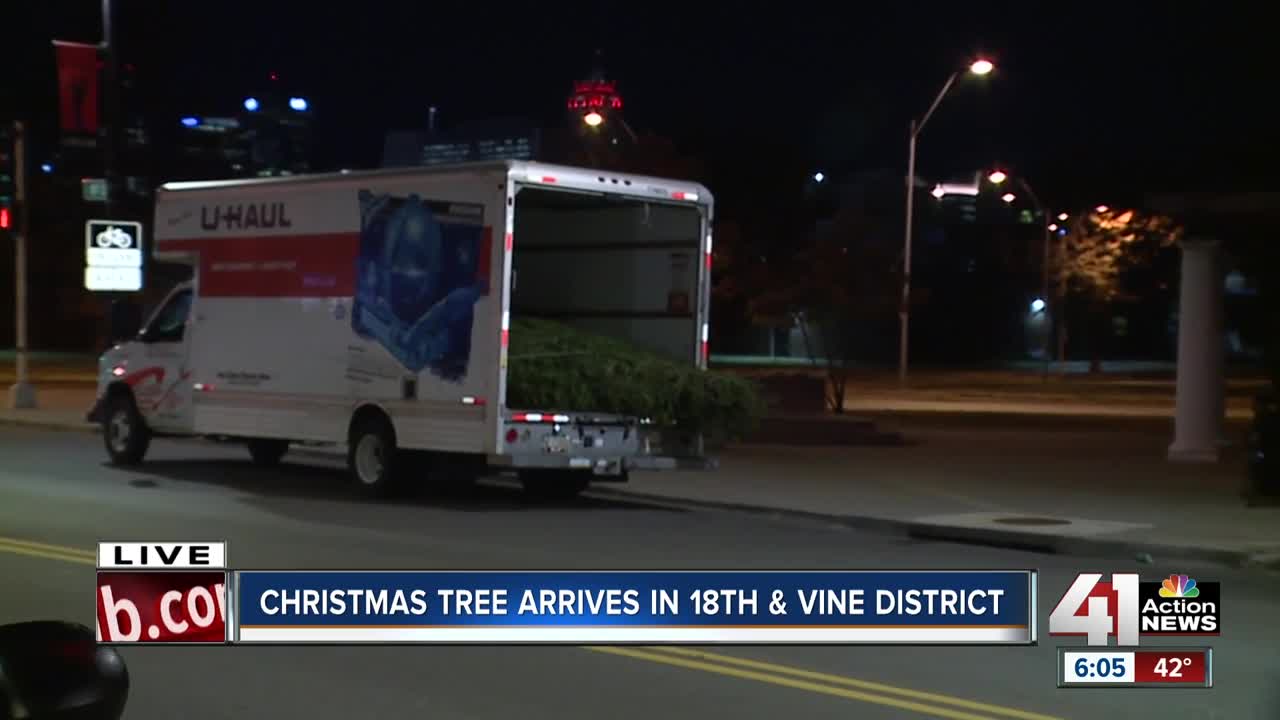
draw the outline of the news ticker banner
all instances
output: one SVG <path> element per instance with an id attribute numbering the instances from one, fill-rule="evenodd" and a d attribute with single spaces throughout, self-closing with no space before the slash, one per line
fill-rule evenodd
<path id="1" fill-rule="evenodd" d="M 1145 648 L 1114 647 L 1105 649 L 1058 648 L 1058 687 L 1161 687 L 1208 688 L 1213 687 L 1212 648 L 1175 648 L 1171 647 Z"/>
<path id="2" fill-rule="evenodd" d="M 369 644 L 955 644 L 1025 645 L 1036 642 L 1036 573 L 1032 571 L 305 571 L 228 570 L 225 543 L 100 543 L 96 600 L 99 640 L 110 643 Z"/>

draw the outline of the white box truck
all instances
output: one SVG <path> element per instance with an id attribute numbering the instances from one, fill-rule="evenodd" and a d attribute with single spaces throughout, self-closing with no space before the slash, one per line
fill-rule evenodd
<path id="1" fill-rule="evenodd" d="M 273 465 L 294 445 L 345 447 L 350 473 L 361 486 L 375 492 L 439 473 L 517 471 L 528 490 L 559 495 L 575 494 L 594 480 L 625 480 L 630 470 L 705 464 L 700 438 L 675 436 L 638 418 L 593 412 L 593 408 L 507 407 L 508 333 L 512 318 L 541 317 L 620 339 L 705 369 L 713 200 L 707 189 L 694 183 L 527 162 L 501 162 L 430 168 L 169 184 L 157 191 L 153 255 L 159 261 L 190 264 L 193 278 L 175 288 L 136 333 L 101 356 L 97 400 L 88 418 L 101 424 L 108 456 L 116 464 L 141 463 L 153 436 L 189 436 L 245 442 L 255 463 Z"/>

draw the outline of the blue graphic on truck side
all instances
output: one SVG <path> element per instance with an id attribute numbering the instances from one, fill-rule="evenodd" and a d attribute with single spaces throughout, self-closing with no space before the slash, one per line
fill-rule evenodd
<path id="1" fill-rule="evenodd" d="M 361 228 L 357 279 L 352 311 L 352 328 L 359 336 L 378 342 L 408 370 L 416 373 L 426 369 L 443 380 L 459 382 L 468 374 L 474 305 L 488 290 L 481 263 L 484 239 L 483 206 L 424 200 L 418 196 L 398 197 L 363 190 L 359 193 Z"/>

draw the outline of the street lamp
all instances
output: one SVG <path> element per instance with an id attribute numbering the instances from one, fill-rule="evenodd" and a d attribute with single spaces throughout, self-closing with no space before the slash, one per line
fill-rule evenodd
<path id="1" fill-rule="evenodd" d="M 1068 213 L 1063 212 L 1058 215 L 1057 218 L 1060 221 L 1065 222 L 1069 217 Z"/>
<path id="2" fill-rule="evenodd" d="M 813 176 L 813 180 L 817 183 L 822 183 L 825 179 L 825 174 L 821 172 L 816 172 Z"/>
<path id="3" fill-rule="evenodd" d="M 1012 203 L 1017 197 L 1012 193 L 1006 193 L 1001 196 L 1001 199 L 1006 203 Z"/>
<path id="4" fill-rule="evenodd" d="M 1099 213 L 1105 213 L 1109 211 L 1109 206 L 1105 205 L 1099 205 L 1094 209 Z"/>
<path id="5" fill-rule="evenodd" d="M 951 73 L 922 118 L 918 120 L 912 119 L 909 128 L 909 151 L 906 181 L 906 199 L 904 236 L 902 293 L 900 310 L 899 382 L 905 385 L 907 377 L 909 338 L 910 291 L 912 256 L 913 207 L 915 184 L 916 148 L 919 135 L 943 99 L 963 72 L 983 77 L 994 70 L 994 64 L 985 59 L 977 59 L 965 70 L 956 70 Z"/>
<path id="6" fill-rule="evenodd" d="M 1048 223 L 1043 226 L 1042 269 L 1042 289 L 1040 301 L 1044 303 L 1041 310 L 1047 310 L 1047 300 L 1049 296 L 1050 272 L 1050 250 L 1052 233 L 1059 229 L 1058 224 Z M 1019 175 L 1014 178 L 1018 186 L 1028 195 L 1041 218 L 1042 223 L 1049 219 L 1048 212 L 1024 177 Z M 1049 330 L 1047 326 L 1042 343 L 1042 353 L 1044 357 L 1043 376 L 1047 381 L 1049 369 Z M 1000 170 L 995 170 L 988 174 L 988 180 L 997 185 L 1006 181 L 1010 175 Z M 1012 202 L 1015 196 L 1011 193 L 1007 193 L 1001 197 L 1007 203 Z M 1064 221 L 1069 217 L 1065 212 L 1057 216 L 1059 220 Z"/>

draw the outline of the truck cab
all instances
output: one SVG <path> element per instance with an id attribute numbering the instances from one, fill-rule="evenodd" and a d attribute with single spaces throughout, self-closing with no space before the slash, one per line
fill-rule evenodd
<path id="1" fill-rule="evenodd" d="M 90 421 L 102 424 L 106 449 L 113 462 L 128 464 L 139 461 L 145 455 L 151 435 L 188 435 L 193 431 L 192 384 L 187 382 L 190 339 L 189 327 L 196 295 L 193 282 L 185 282 L 176 286 L 157 307 L 140 329 L 130 337 L 122 338 L 99 358 L 97 400 L 87 416 Z"/>

